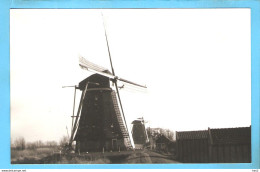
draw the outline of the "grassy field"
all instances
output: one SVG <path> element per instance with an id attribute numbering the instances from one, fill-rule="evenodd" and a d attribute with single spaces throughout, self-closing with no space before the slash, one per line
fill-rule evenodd
<path id="1" fill-rule="evenodd" d="M 172 159 L 173 158 L 159 153 L 153 152 L 146 150 L 127 151 L 115 152 L 109 152 L 101 153 L 103 152 L 84 153 L 80 154 L 74 153 L 60 153 L 57 148 L 40 148 L 33 150 L 12 150 L 11 159 L 11 164 L 129 164 L 138 163 L 136 164 L 143 163 L 178 163 Z"/>
<path id="2" fill-rule="evenodd" d="M 100 152 L 90 153 L 85 153 L 80 155 L 73 153 L 69 153 L 65 154 L 60 152 L 58 148 L 38 148 L 36 149 L 15 150 L 11 150 L 11 163 L 14 164 L 109 164 L 114 162 L 111 162 L 116 160 L 112 157 L 118 157 L 118 152 L 107 152 L 104 154 Z M 128 156 L 130 152 L 121 152 L 120 157 Z"/>
<path id="3" fill-rule="evenodd" d="M 38 161 L 44 158 L 52 155 L 59 151 L 57 147 L 47 147 L 45 148 L 39 148 L 31 149 L 19 150 L 11 149 L 11 163 L 18 163 L 26 161 L 30 162 L 37 161 Z"/>
<path id="4" fill-rule="evenodd" d="M 32 150 L 28 149 L 24 150 L 12 150 L 11 153 L 11 163 L 14 164 L 105 164 L 122 163 L 134 152 L 130 151 L 112 152 L 106 152 L 103 154 L 102 152 L 84 153 L 80 154 L 70 153 L 65 154 L 58 151 L 58 149 L 50 148 L 40 148 Z"/>

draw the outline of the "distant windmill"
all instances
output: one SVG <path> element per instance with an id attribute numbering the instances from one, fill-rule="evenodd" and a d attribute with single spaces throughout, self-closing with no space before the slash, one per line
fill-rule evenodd
<path id="1" fill-rule="evenodd" d="M 135 146 L 138 150 L 139 147 L 140 149 L 144 147 L 146 143 L 150 142 L 149 141 L 148 136 L 146 129 L 145 124 L 146 123 L 148 122 L 143 120 L 145 119 L 142 117 L 143 118 L 138 118 L 132 122 L 132 135 Z"/>
<path id="2" fill-rule="evenodd" d="M 111 68 L 112 72 L 105 68 L 97 65 L 89 61 L 82 57 L 79 58 L 79 65 L 81 68 L 95 73 L 82 81 L 74 88 L 82 91 L 80 102 L 76 116 L 73 115 L 71 135 L 69 145 L 71 145 L 73 141 L 76 141 L 76 148 L 78 152 L 101 151 L 121 150 L 132 149 L 133 145 L 131 137 L 129 134 L 122 104 L 119 92 L 118 81 L 146 89 L 147 87 L 124 79 L 117 76 L 115 74 L 110 53 L 106 31 L 105 29 L 105 34 Z M 115 87 L 114 91 L 110 86 L 110 80 Z"/>

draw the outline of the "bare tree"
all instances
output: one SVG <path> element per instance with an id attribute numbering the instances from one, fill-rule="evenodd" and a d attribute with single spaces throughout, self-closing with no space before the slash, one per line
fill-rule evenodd
<path id="1" fill-rule="evenodd" d="M 37 146 L 36 142 L 28 142 L 30 143 L 26 143 L 26 148 L 29 149 L 36 149 L 37 147 Z"/>
<path id="2" fill-rule="evenodd" d="M 44 143 L 40 140 L 36 141 L 36 145 L 38 149 L 39 148 L 44 147 Z"/>
<path id="3" fill-rule="evenodd" d="M 46 146 L 51 147 L 56 147 L 58 145 L 56 141 L 47 141 L 46 144 Z"/>
<path id="4" fill-rule="evenodd" d="M 25 148 L 25 139 L 22 137 L 18 137 L 20 138 L 16 138 L 14 142 L 14 145 L 16 149 L 20 150 L 24 150 Z"/>
<path id="5" fill-rule="evenodd" d="M 10 142 L 11 146 L 11 149 L 15 149 L 15 145 L 13 140 L 12 137 Z"/>
<path id="6" fill-rule="evenodd" d="M 65 136 L 63 136 L 60 140 L 59 145 L 62 146 L 68 145 L 69 141 L 69 138 Z"/>

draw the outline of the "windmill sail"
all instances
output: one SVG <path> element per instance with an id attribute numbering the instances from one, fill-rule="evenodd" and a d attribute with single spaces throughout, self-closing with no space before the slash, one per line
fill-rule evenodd
<path id="1" fill-rule="evenodd" d="M 84 57 L 80 56 L 79 59 L 79 66 L 84 69 L 89 70 L 93 70 L 95 72 L 103 73 L 107 74 L 111 74 L 111 72 L 107 69 L 98 65 L 95 64 L 85 59 Z M 112 75 L 111 77 L 113 77 Z"/>
<path id="2" fill-rule="evenodd" d="M 94 72 L 107 77 L 113 80 L 118 80 L 122 82 L 130 84 L 138 87 L 147 88 L 146 86 L 138 84 L 128 80 L 118 77 L 114 75 L 107 69 L 103 67 L 93 63 L 85 59 L 84 57 L 80 56 L 79 59 L 79 66 L 83 69 Z"/>

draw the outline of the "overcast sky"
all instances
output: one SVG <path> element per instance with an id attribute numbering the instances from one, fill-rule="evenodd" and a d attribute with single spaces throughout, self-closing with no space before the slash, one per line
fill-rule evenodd
<path id="1" fill-rule="evenodd" d="M 135 119 L 143 116 L 151 127 L 157 127 L 168 128 L 175 131 L 192 130 L 198 130 L 210 128 L 237 127 L 251 126 L 251 68 L 250 59 L 251 55 L 250 34 L 250 9 L 165 9 L 89 10 L 32 9 L 11 9 L 10 24 L 11 103 L 11 138 L 22 136 L 28 141 L 43 140 L 59 140 L 62 136 L 67 134 L 66 125 L 70 131 L 74 89 L 61 87 L 67 85 L 76 85 L 92 73 L 82 70 L 78 65 L 78 59 L 80 55 L 92 62 L 110 69 L 109 58 L 106 45 L 101 10 L 103 13 L 115 72 L 118 76 L 137 83 L 147 85 L 148 89 L 146 93 L 128 89 L 120 90 L 123 105 L 128 125 Z M 80 97 L 79 91 L 76 98 Z"/>

